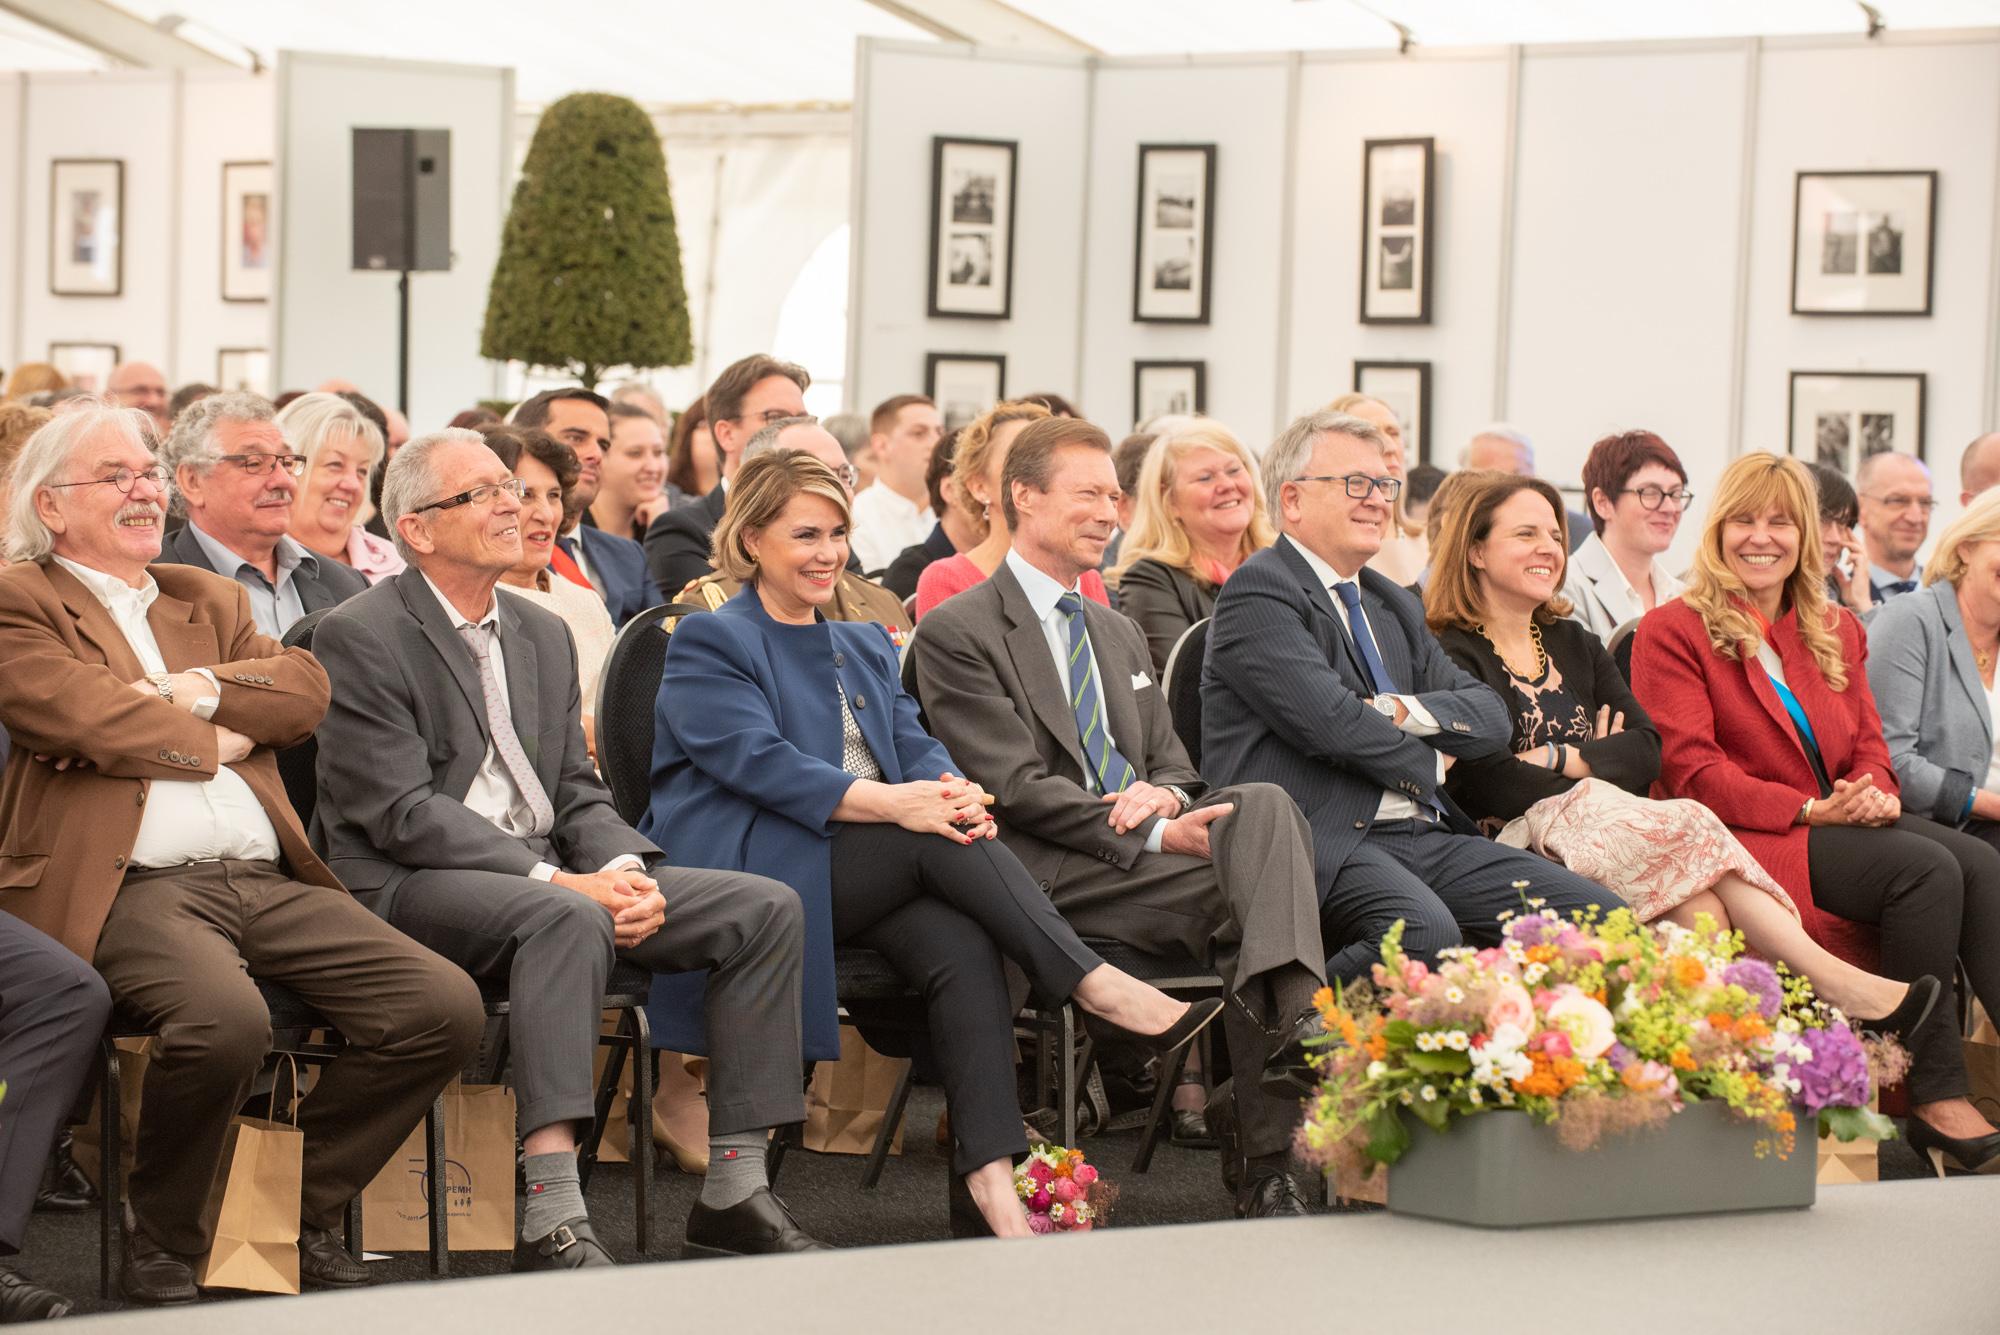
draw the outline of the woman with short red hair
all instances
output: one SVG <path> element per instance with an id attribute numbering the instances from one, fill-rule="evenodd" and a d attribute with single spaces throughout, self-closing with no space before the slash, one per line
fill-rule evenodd
<path id="1" fill-rule="evenodd" d="M 1596 531 L 1572 554 L 1564 594 L 1574 607 L 1571 615 L 1604 640 L 1620 625 L 1679 595 L 1683 586 L 1658 558 L 1670 547 L 1693 494 L 1687 490 L 1687 474 L 1676 453 L 1656 433 L 1636 430 L 1604 437 L 1593 445 L 1582 472 L 1587 505 Z"/>

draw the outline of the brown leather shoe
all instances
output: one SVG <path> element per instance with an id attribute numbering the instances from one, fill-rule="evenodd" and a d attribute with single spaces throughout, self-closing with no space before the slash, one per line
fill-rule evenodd
<path id="1" fill-rule="evenodd" d="M 684 1256 L 692 1258 L 834 1250 L 804 1231 L 781 1200 L 767 1188 L 760 1188 L 742 1203 L 718 1211 L 696 1200 L 687 1222 Z"/>
<path id="2" fill-rule="evenodd" d="M 128 1205 L 124 1215 L 124 1259 L 120 1282 L 121 1292 L 128 1301 L 147 1306 L 187 1305 L 197 1301 L 198 1294 L 193 1275 L 193 1259 L 167 1250 L 144 1232 Z"/>
<path id="3" fill-rule="evenodd" d="M 301 1284 L 316 1288 L 349 1288 L 367 1285 L 371 1279 L 365 1265 L 354 1257 L 333 1232 L 301 1223 L 298 1245 Z"/>

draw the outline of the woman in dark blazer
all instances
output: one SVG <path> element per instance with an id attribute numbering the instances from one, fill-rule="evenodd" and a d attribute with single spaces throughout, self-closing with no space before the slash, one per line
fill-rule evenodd
<path id="1" fill-rule="evenodd" d="M 1633 686 L 1661 732 L 1664 758 L 1656 795 L 1695 798 L 1719 815 L 1802 910 L 1808 932 L 1850 961 L 1879 953 L 1881 973 L 1913 982 L 1913 999 L 1926 976 L 1947 980 L 1962 958 L 1976 993 L 1991 1007 L 2000 1002 L 2000 854 L 1980 840 L 1905 812 L 1866 673 L 1866 640 L 1853 614 L 1828 603 L 1814 483 L 1799 461 L 1755 452 L 1726 468 L 1702 531 L 1686 593 L 1643 618 L 1634 640 Z M 1929 1018 L 1904 1025 L 1915 1061 L 1908 1083 L 1913 1106 L 1908 1139 L 1942 1170 L 1946 1160 L 1975 1171 L 2000 1172 L 2000 1133 L 1972 1106 L 1947 983 Z"/>
<path id="2" fill-rule="evenodd" d="M 1154 442 L 1141 469 L 1132 527 L 1122 542 L 1118 567 L 1107 577 L 1118 596 L 1117 608 L 1144 630 L 1156 671 L 1163 673 L 1173 647 L 1192 624 L 1211 615 L 1219 587 L 1246 557 L 1275 541 L 1275 531 L 1268 518 L 1254 460 L 1226 429 L 1211 421 L 1201 419 Z"/>
<path id="3" fill-rule="evenodd" d="M 1019 964 L 1044 998 L 1069 1000 L 1169 1052 L 1187 1042 L 1221 1009 L 1218 1001 L 1182 1004 L 1102 962 L 1075 934 L 1005 846 L 995 842 L 985 794 L 920 727 L 914 702 L 900 690 L 897 656 L 886 631 L 874 623 L 830 623 L 818 610 L 831 600 L 847 561 L 848 496 L 832 469 L 803 451 L 779 450 L 751 460 L 732 482 L 731 504 L 714 537 L 717 567 L 744 587 L 716 612 L 682 620 L 669 645 L 658 710 L 651 805 L 641 827 L 674 865 L 755 870 L 793 885 L 807 908 L 804 1055 L 817 1061 L 837 1058 L 833 949 L 860 945 L 884 954 L 924 997 L 957 1147 L 953 1159 L 988 1227 L 1004 1237 L 1028 1232 L 1012 1183 L 1011 1159 L 1026 1150 L 1015 1092 L 1012 1015 L 1001 957 Z M 679 978 L 661 980 L 655 995 L 661 1045 L 698 1052 L 704 1045 L 699 995 Z"/>

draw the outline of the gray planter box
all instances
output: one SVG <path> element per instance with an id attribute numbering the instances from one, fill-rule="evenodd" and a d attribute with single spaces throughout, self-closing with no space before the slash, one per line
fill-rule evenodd
<path id="1" fill-rule="evenodd" d="M 1816 1164 L 1811 1120 L 1801 1115 L 1797 1145 L 1788 1159 L 1755 1157 L 1760 1128 L 1735 1118 L 1723 1104 L 1711 1102 L 1688 1106 L 1661 1128 L 1605 1137 L 1593 1150 L 1578 1152 L 1562 1146 L 1554 1129 L 1515 1111 L 1496 1111 L 1454 1121 L 1443 1135 L 1416 1124 L 1408 1151 L 1388 1172 L 1387 1207 L 1399 1213 L 1484 1227 L 1502 1227 L 1754 1210 L 1808 1208 L 1815 1202 Z"/>

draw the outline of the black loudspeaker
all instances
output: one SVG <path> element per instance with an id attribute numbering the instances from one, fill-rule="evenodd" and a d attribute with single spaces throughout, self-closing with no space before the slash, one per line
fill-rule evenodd
<path id="1" fill-rule="evenodd" d="M 356 128 L 352 130 L 353 190 L 353 265 L 354 269 L 439 271 L 451 268 L 449 201 L 450 165 L 450 130 Z"/>

